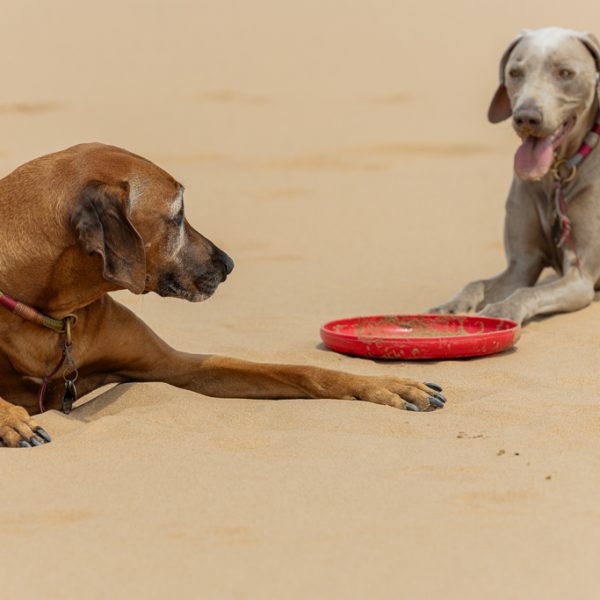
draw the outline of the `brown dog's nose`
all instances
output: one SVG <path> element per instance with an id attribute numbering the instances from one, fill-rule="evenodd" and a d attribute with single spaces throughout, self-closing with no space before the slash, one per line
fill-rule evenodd
<path id="1" fill-rule="evenodd" d="M 529 105 L 528 106 L 524 106 L 516 110 L 513 115 L 513 122 L 517 128 L 527 127 L 534 131 L 540 128 L 542 121 L 542 114 L 539 108 Z"/>
<path id="2" fill-rule="evenodd" d="M 229 275 L 232 271 L 234 267 L 234 261 L 226 253 L 219 249 L 220 248 L 215 247 L 213 257 L 213 261 L 217 262 L 223 269 L 226 275 Z"/>

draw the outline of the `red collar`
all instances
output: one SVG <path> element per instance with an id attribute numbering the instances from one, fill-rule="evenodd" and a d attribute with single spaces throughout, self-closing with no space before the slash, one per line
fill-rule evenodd
<path id="1" fill-rule="evenodd" d="M 66 323 L 69 318 L 74 322 L 76 319 L 76 315 L 69 315 L 62 319 L 55 319 L 44 314 L 32 307 L 16 300 L 6 294 L 0 290 L 0 305 L 19 316 L 25 320 L 35 323 L 48 328 L 60 334 L 66 332 Z"/>

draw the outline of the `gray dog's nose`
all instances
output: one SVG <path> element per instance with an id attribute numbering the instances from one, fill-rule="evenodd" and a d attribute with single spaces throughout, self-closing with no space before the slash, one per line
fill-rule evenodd
<path id="1" fill-rule="evenodd" d="M 531 106 L 524 106 L 516 110 L 513 115 L 514 124 L 518 127 L 522 127 L 527 126 L 534 130 L 539 128 L 542 123 L 542 113 L 537 107 Z"/>

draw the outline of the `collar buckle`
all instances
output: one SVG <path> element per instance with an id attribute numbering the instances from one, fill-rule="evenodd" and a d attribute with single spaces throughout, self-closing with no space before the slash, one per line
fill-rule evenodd
<path id="1" fill-rule="evenodd" d="M 555 181 L 561 184 L 565 184 L 569 183 L 575 179 L 577 172 L 577 165 L 570 165 L 568 160 L 562 159 L 563 160 L 556 161 L 551 168 L 551 172 L 553 177 Z"/>

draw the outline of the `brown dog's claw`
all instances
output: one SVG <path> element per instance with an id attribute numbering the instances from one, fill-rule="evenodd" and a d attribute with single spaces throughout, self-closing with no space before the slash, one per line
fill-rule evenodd
<path id="1" fill-rule="evenodd" d="M 442 392 L 443 390 L 443 388 L 437 384 L 433 383 L 425 383 L 426 386 L 436 391 L 437 392 Z"/>
<path id="2" fill-rule="evenodd" d="M 437 397 L 431 397 L 433 398 L 429 398 L 429 400 L 430 404 L 436 407 L 441 409 L 444 408 L 444 402 L 440 399 Z"/>
<path id="3" fill-rule="evenodd" d="M 31 448 L 32 446 L 28 441 L 24 440 L 20 440 L 18 443 L 19 448 L 20 447 L 27 448 Z"/>
<path id="4" fill-rule="evenodd" d="M 50 443 L 52 440 L 50 435 L 41 427 L 34 428 L 34 432 L 47 443 Z"/>

